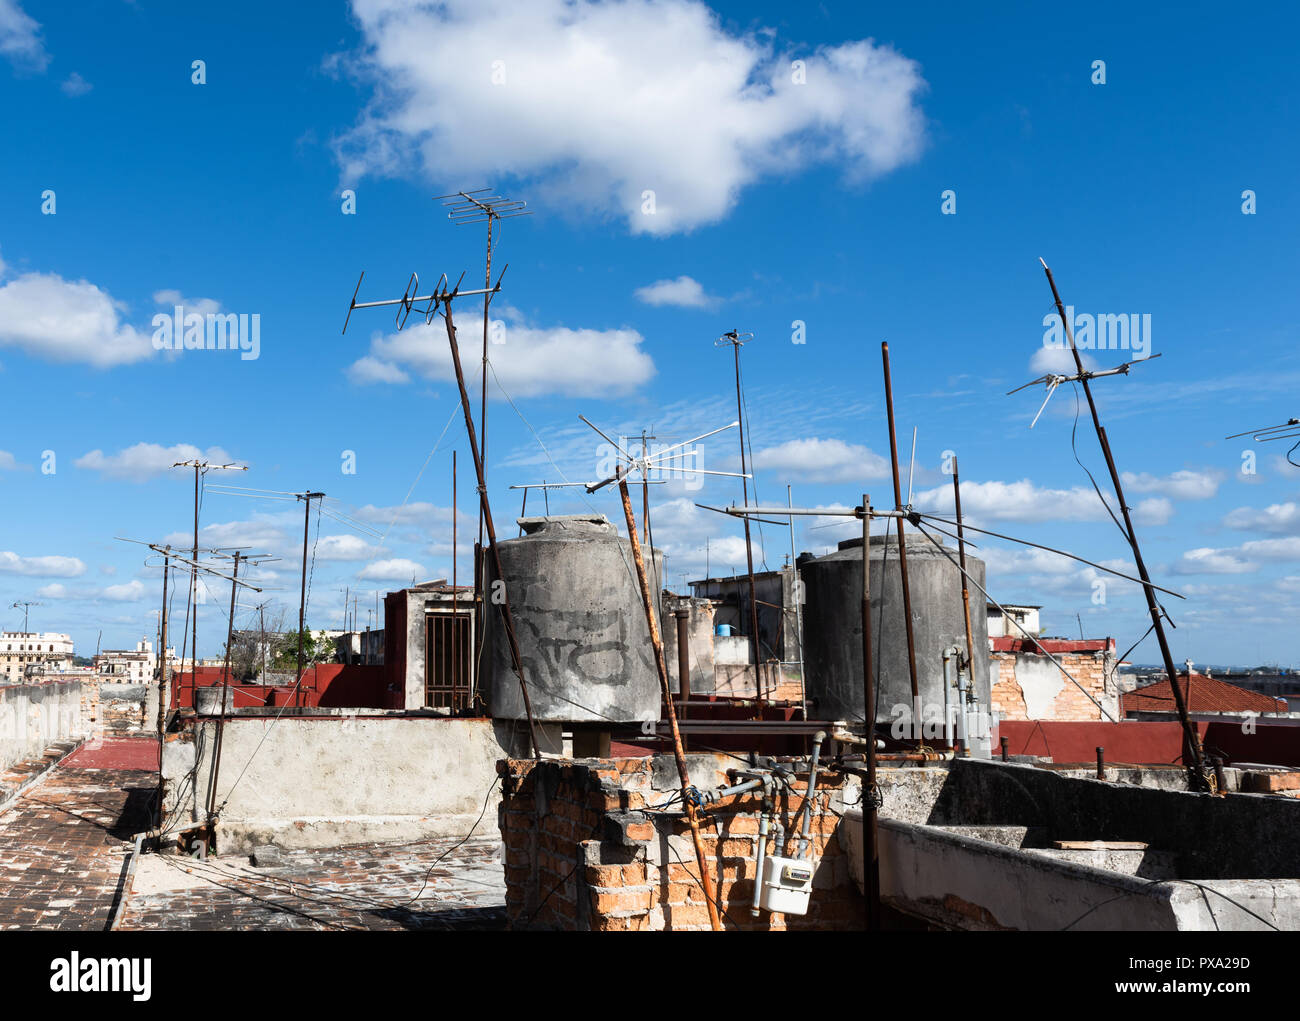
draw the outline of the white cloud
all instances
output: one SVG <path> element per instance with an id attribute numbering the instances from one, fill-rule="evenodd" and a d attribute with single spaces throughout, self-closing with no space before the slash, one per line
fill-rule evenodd
<path id="1" fill-rule="evenodd" d="M 1044 346 L 1035 351 L 1030 362 L 1030 371 L 1042 374 L 1074 375 L 1078 370 L 1069 346 Z M 1093 370 L 1097 368 L 1097 362 L 1089 355 L 1080 350 L 1080 355 L 1086 370 Z"/>
<path id="2" fill-rule="evenodd" d="M 178 305 L 182 306 L 187 316 L 192 313 L 205 316 L 219 313 L 222 309 L 221 303 L 212 298 L 190 298 L 183 296 L 181 292 L 174 289 L 163 289 L 153 293 L 152 297 L 155 302 L 169 313 Z"/>
<path id="3" fill-rule="evenodd" d="M 1227 514 L 1224 519 L 1224 525 L 1230 528 L 1248 531 L 1259 531 L 1277 534 L 1300 534 L 1300 504 L 1290 501 L 1271 505 L 1261 510 L 1250 507 L 1237 508 Z"/>
<path id="4" fill-rule="evenodd" d="M 85 572 L 85 565 L 79 558 L 57 555 L 28 557 L 4 550 L 0 555 L 0 573 L 5 573 L 29 576 L 70 578 L 79 576 Z"/>
<path id="5" fill-rule="evenodd" d="M 146 590 L 142 582 L 137 579 L 127 583 L 105 587 L 100 593 L 100 597 L 108 601 L 123 602 L 131 602 L 136 601 L 144 597 Z"/>
<path id="6" fill-rule="evenodd" d="M 17 0 L 0 0 L 0 53 L 20 68 L 43 71 L 50 61 L 40 36 L 40 25 L 23 11 Z"/>
<path id="7" fill-rule="evenodd" d="M 402 582 L 409 583 L 413 577 L 417 579 L 424 577 L 426 568 L 412 560 L 401 558 L 394 558 L 375 561 L 364 568 L 358 573 L 357 577 L 364 580 Z"/>
<path id="8" fill-rule="evenodd" d="M 573 397 L 603 397 L 625 395 L 655 375 L 653 359 L 642 349 L 643 336 L 631 329 L 599 330 L 561 327 L 534 328 L 524 324 L 514 312 L 507 313 L 511 318 L 502 336 L 504 343 L 489 345 L 489 358 L 502 387 L 514 398 L 556 394 Z M 454 382 L 455 376 L 444 326 L 421 323 L 401 332 L 372 339 L 370 353 L 349 367 L 348 376 L 357 383 L 406 381 L 408 370 L 429 379 Z M 473 345 L 463 346 L 469 332 L 462 333 L 462 365 L 471 367 L 477 363 Z M 488 391 L 499 393 L 494 385 Z"/>
<path id="9" fill-rule="evenodd" d="M 68 593 L 67 587 L 60 583 L 51 583 L 41 587 L 37 590 L 37 594 L 40 598 L 55 599 L 61 599 L 66 597 Z"/>
<path id="10" fill-rule="evenodd" d="M 8 451 L 0 450 L 0 471 L 12 471 L 27 467 L 20 464 L 12 453 Z"/>
<path id="11" fill-rule="evenodd" d="M 655 306 L 673 306 L 691 308 L 709 308 L 716 304 L 718 299 L 707 294 L 701 284 L 689 276 L 683 275 L 673 279 L 663 279 L 649 285 L 638 288 L 634 293 L 636 298 L 643 303 Z"/>
<path id="12" fill-rule="evenodd" d="M 107 293 L 88 281 L 69 281 L 55 274 L 26 273 L 0 287 L 0 345 L 19 349 L 31 356 L 55 362 L 85 362 L 100 369 L 145 360 L 155 354 L 150 335 L 121 320 L 123 306 Z"/>
<path id="13" fill-rule="evenodd" d="M 1076 487 L 1067 490 L 1038 487 L 1028 479 L 1010 483 L 998 481 L 983 482 L 965 481 L 961 485 L 964 515 L 989 521 L 1017 521 L 1021 522 L 1101 520 L 1107 517 L 1105 508 L 1092 488 Z M 1161 497 L 1139 501 L 1131 510 L 1135 523 L 1163 525 L 1173 516 L 1173 506 L 1168 499 Z M 949 514 L 953 513 L 953 494 L 951 484 L 920 492 L 914 498 L 914 505 L 921 510 Z"/>
<path id="14" fill-rule="evenodd" d="M 1157 493 L 1177 500 L 1202 500 L 1214 497 L 1224 476 L 1221 472 L 1181 470 L 1165 476 L 1157 476 L 1146 473 L 1122 472 L 1121 477 L 1125 490 L 1140 493 Z"/>
<path id="15" fill-rule="evenodd" d="M 1176 572 L 1182 574 L 1206 573 L 1211 574 L 1232 574 L 1247 573 L 1258 570 L 1258 565 L 1249 562 L 1236 555 L 1232 551 L 1209 548 L 1197 548 L 1184 553 L 1180 562 L 1173 567 Z"/>
<path id="16" fill-rule="evenodd" d="M 624 216 L 632 233 L 668 234 L 719 220 L 733 207 L 743 189 L 763 177 L 835 162 L 853 179 L 871 179 L 918 157 L 925 129 L 916 101 L 925 86 L 917 65 L 888 46 L 864 40 L 791 53 L 776 48 L 767 30 L 733 35 L 710 8 L 694 0 L 628 0 L 624 2 L 465 0 L 415 5 L 399 0 L 354 0 L 353 12 L 365 40 L 361 52 L 345 63 L 348 71 L 374 84 L 374 98 L 359 123 L 336 144 L 344 175 L 417 173 L 434 182 L 525 175 L 538 181 L 533 194 L 556 206 L 565 202 L 596 212 Z M 806 83 L 796 84 L 792 58 L 803 60 Z M 654 215 L 642 213 L 646 190 L 655 192 Z"/>
<path id="17" fill-rule="evenodd" d="M 176 462 L 201 458 L 215 464 L 230 463 L 233 459 L 221 447 L 211 447 L 205 452 L 190 444 L 177 444 L 166 448 L 158 444 L 141 442 L 110 455 L 98 449 L 86 453 L 74 462 L 75 467 L 99 472 L 107 477 L 138 482 L 169 472 Z"/>
<path id="18" fill-rule="evenodd" d="M 93 89 L 93 85 L 87 81 L 78 72 L 72 72 L 68 78 L 61 84 L 60 88 L 67 95 L 75 98 L 86 94 Z"/>
<path id="19" fill-rule="evenodd" d="M 407 383 L 410 379 L 409 375 L 395 364 L 367 355 L 359 359 L 348 368 L 347 375 L 352 382 L 363 385 L 375 383 Z"/>
<path id="20" fill-rule="evenodd" d="M 888 461 L 865 446 L 847 443 L 838 439 L 814 438 L 790 440 L 775 446 L 758 450 L 753 457 L 754 469 L 779 473 L 794 480 L 827 483 L 883 478 L 890 473 Z"/>
<path id="21" fill-rule="evenodd" d="M 326 561 L 350 561 L 365 560 L 381 552 L 379 547 L 373 546 L 358 536 L 350 534 L 322 535 L 315 544 L 315 559 Z"/>

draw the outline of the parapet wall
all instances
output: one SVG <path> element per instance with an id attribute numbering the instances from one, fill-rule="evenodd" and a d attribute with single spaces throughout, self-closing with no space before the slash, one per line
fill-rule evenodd
<path id="1" fill-rule="evenodd" d="M 41 754 L 47 746 L 56 742 L 73 741 L 89 736 L 82 715 L 82 681 L 78 680 L 46 681 L 0 686 L 0 769 Z"/>
<path id="2" fill-rule="evenodd" d="M 678 801 L 660 809 L 678 793 L 677 769 L 670 754 L 639 758 L 531 761 L 511 759 L 496 764 L 503 783 L 499 823 L 505 847 L 507 910 L 512 927 L 610 931 L 647 930 L 707 930 L 711 927 L 691 836 Z M 725 930 L 862 929 L 865 907 L 836 834 L 847 791 L 843 776 L 820 773 L 810 834 L 816 866 L 808 915 L 751 914 L 761 795 L 743 794 L 710 806 L 701 829 Z M 688 763 L 693 784 L 702 789 L 727 784 L 725 770 L 738 764 L 733 757 L 691 754 Z M 774 801 L 792 853 L 798 836 L 790 830 L 803 801 L 806 770 Z M 769 836 L 767 853 L 784 853 Z M 852 787 L 848 801 L 856 800 L 859 788 Z"/>

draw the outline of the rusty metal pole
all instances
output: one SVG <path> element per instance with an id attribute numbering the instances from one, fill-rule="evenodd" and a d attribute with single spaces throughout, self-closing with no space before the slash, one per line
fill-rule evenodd
<path id="1" fill-rule="evenodd" d="M 444 308 L 444 319 L 469 442 L 475 465 L 480 507 L 497 578 L 502 584 L 501 614 L 514 670 L 518 678 L 527 718 L 534 759 L 540 761 L 541 753 L 529 692 L 525 678 L 506 585 L 504 579 L 486 485 L 482 459 L 480 454 L 460 357 L 452 313 L 450 295 L 442 298 Z M 484 584 L 483 614 L 486 618 L 486 585 Z"/>
<path id="2" fill-rule="evenodd" d="M 876 722 L 872 648 L 870 578 L 870 496 L 863 493 L 862 512 L 863 566 L 862 623 L 864 704 L 867 768 L 867 775 L 861 801 L 863 814 L 863 859 L 868 931 L 877 931 L 880 927 L 880 891 L 877 808 L 875 799 L 877 788 L 876 767 L 877 763 L 875 730 Z"/>
<path id="3" fill-rule="evenodd" d="M 896 518 L 899 550 L 899 558 L 910 682 L 914 712 L 919 696 L 919 688 L 916 664 L 914 633 L 903 519 L 901 515 Z M 890 442 L 895 509 L 902 510 L 901 487 L 892 393 L 892 389 L 888 343 L 882 341 L 882 354 L 889 438 Z"/>
<path id="4" fill-rule="evenodd" d="M 1040 259 L 1053 294 L 1055 303 L 1090 410 L 1096 433 L 1108 468 L 1129 543 L 1131 547 L 1156 635 L 1184 734 L 1184 754 L 1192 790 L 1204 792 L 1208 790 L 1200 741 L 1188 715 L 1187 703 L 1178 684 L 1178 674 L 1163 626 L 1162 612 L 1153 590 L 1124 495 L 1119 473 L 1115 464 L 1104 427 L 1100 423 L 1099 416 L 1080 354 L 1075 344 L 1063 303 L 1051 272 L 1046 263 Z"/>
<path id="5" fill-rule="evenodd" d="M 166 652 L 168 636 L 168 595 L 169 557 L 165 551 L 164 557 L 163 591 L 160 631 L 160 643 L 159 660 L 160 664 L 159 685 L 159 707 L 157 717 L 157 729 L 160 741 L 164 738 L 166 716 L 169 708 L 170 694 L 167 672 L 167 657 Z M 170 551 L 170 545 L 165 548 Z"/>
<path id="6" fill-rule="evenodd" d="M 296 704 L 300 705 L 304 704 L 305 693 L 302 687 L 304 672 L 304 646 L 305 608 L 307 573 L 307 558 L 311 501 L 315 498 L 323 498 L 323 493 L 308 492 L 299 496 L 305 503 L 303 548 L 300 587 L 300 603 L 299 626 L 297 649 L 297 675 L 294 691 Z"/>
<path id="7" fill-rule="evenodd" d="M 235 551 L 230 604 L 230 612 L 228 620 L 228 636 L 226 645 L 220 710 L 213 752 L 213 762 L 208 792 L 207 815 L 209 821 L 214 814 L 216 794 L 219 775 L 227 701 L 230 696 L 230 676 L 231 648 L 233 640 L 233 628 L 238 584 L 237 579 L 241 553 Z"/>
<path id="8" fill-rule="evenodd" d="M 1096 746 L 1096 778 L 1100 780 L 1105 780 L 1105 770 L 1104 747 Z"/>
<path id="9" fill-rule="evenodd" d="M 1003 735 L 1000 739 L 1000 744 L 1001 760 L 1005 762 L 1009 761 L 1009 755 L 1008 751 L 1009 739 Z"/>
<path id="10" fill-rule="evenodd" d="M 955 505 L 955 512 L 959 559 L 962 581 L 961 580 L 968 662 L 968 673 L 973 684 L 974 680 L 973 671 L 974 666 L 973 645 L 973 636 L 967 575 L 962 512 L 961 508 L 958 461 L 955 455 L 953 461 L 953 478 Z"/>
<path id="11" fill-rule="evenodd" d="M 722 928 L 715 899 L 714 889 L 701 836 L 697 810 L 687 794 L 691 785 L 667 671 L 662 641 L 654 613 L 654 606 L 626 479 L 619 470 L 619 487 L 639 585 L 642 597 L 657 670 L 660 680 L 674 744 L 674 753 L 679 775 L 686 819 L 691 832 L 712 929 L 717 932 Z"/>
<path id="12" fill-rule="evenodd" d="M 690 677 L 689 610 L 678 609 L 674 614 L 677 624 L 678 669 L 679 673 L 679 697 L 682 703 L 682 711 L 681 716 L 683 720 L 688 718 L 690 691 Z"/>
<path id="13" fill-rule="evenodd" d="M 751 646 L 754 661 L 758 715 L 761 720 L 765 701 L 761 659 L 761 647 L 759 637 L 757 603 L 752 551 L 751 531 L 749 517 L 742 518 L 746 549 L 750 614 Z M 748 497 L 745 432 L 747 423 L 743 415 L 739 360 L 740 342 L 733 342 L 735 361 L 736 390 L 741 452 L 742 493 L 744 505 L 748 505 Z"/>

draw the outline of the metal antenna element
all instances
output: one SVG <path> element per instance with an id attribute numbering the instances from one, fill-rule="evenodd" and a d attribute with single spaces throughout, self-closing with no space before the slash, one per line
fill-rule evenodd
<path id="1" fill-rule="evenodd" d="M 1123 363 L 1111 369 L 1091 371 L 1081 370 L 1073 375 L 1049 373 L 1039 377 L 1007 392 L 1007 396 L 1041 383 L 1047 387 L 1047 394 L 1032 422 L 1030 428 L 1034 427 L 1058 387 L 1067 382 L 1084 382 L 1091 379 L 1117 375 L 1127 375 L 1133 365 L 1139 364 L 1159 358 L 1161 354 L 1157 353 L 1144 358 Z"/>
<path id="2" fill-rule="evenodd" d="M 753 332 L 733 329 L 714 340 L 715 347 L 731 346 L 733 352 L 737 410 L 738 420 L 741 424 L 739 433 L 740 445 L 743 501 L 748 504 L 748 491 L 746 455 L 746 436 L 747 426 L 744 415 L 740 363 L 740 348 L 753 339 Z M 755 666 L 757 715 L 761 720 L 765 700 L 760 643 L 758 631 L 758 616 L 750 524 L 749 519 L 744 518 L 744 533 L 746 549 L 750 618 L 751 646 Z"/>
<path id="3" fill-rule="evenodd" d="M 487 187 L 435 197 L 448 210 L 447 217 L 456 225 L 487 223 L 484 287 L 490 286 L 493 249 L 493 232 L 498 220 L 533 215 L 526 208 L 526 201 L 510 199 L 495 193 L 492 188 Z M 482 330 L 481 379 L 479 433 L 479 453 L 485 480 L 487 476 L 488 407 L 486 398 L 489 367 L 488 351 L 490 323 L 489 308 L 492 294 L 484 295 Z M 483 514 L 480 506 L 478 525 L 478 545 L 482 550 L 484 526 Z"/>
<path id="4" fill-rule="evenodd" d="M 1250 435 L 1255 442 L 1266 442 L 1279 439 L 1293 438 L 1300 435 L 1300 419 L 1291 418 L 1284 424 L 1257 429 L 1252 429 L 1225 437 L 1225 439 L 1231 439 L 1243 436 Z"/>
<path id="5" fill-rule="evenodd" d="M 1204 758 L 1199 736 L 1190 719 L 1184 694 L 1180 688 L 1178 670 L 1174 663 L 1164 628 L 1164 612 L 1156 599 L 1124 494 L 1120 474 L 1116 466 L 1105 430 L 1101 423 L 1089 383 L 1090 375 L 1085 371 L 1080 353 L 1076 347 L 1064 305 L 1050 269 L 1040 257 L 1076 368 L 1079 381 L 1084 391 L 1100 446 L 1110 474 L 1126 537 L 1130 545 L 1139 576 L 1144 584 L 1144 593 L 1184 735 L 1184 763 L 1188 770 L 1190 788 L 1197 792 L 1210 791 L 1210 784 L 1204 766 Z"/>
<path id="6" fill-rule="evenodd" d="M 494 295 L 500 291 L 501 276 L 493 286 L 477 290 L 460 291 L 459 282 L 452 289 L 446 286 L 446 275 L 429 295 L 394 300 L 357 304 L 353 296 L 352 308 L 427 302 L 424 312 L 429 324 L 437 314 L 443 317 L 470 448 L 474 459 L 480 508 L 488 540 L 487 552 L 492 556 L 497 578 L 502 584 L 501 601 L 492 600 L 499 608 L 511 658 L 512 667 L 517 677 L 529 726 L 530 743 L 535 761 L 542 759 L 540 745 L 509 598 L 509 591 L 501 565 L 496 533 L 486 482 L 482 450 L 474 423 L 460 353 L 452 307 L 456 298 L 479 294 Z M 487 614 L 481 582 L 475 594 L 480 614 Z M 502 269 L 502 277 L 508 265 Z"/>
<path id="7" fill-rule="evenodd" d="M 634 472 L 639 473 L 646 481 L 653 470 L 666 468 L 684 474 L 701 474 L 748 478 L 753 477 L 746 474 L 709 470 L 681 465 L 669 465 L 664 462 L 677 460 L 690 455 L 686 453 L 673 453 L 705 438 L 738 426 L 737 421 L 679 443 L 642 455 L 631 454 L 582 415 L 578 415 L 580 419 L 614 447 L 620 456 L 615 474 L 599 481 L 585 484 L 587 493 L 593 493 L 613 483 L 626 479 L 631 484 L 636 484 L 628 477 Z"/>
<path id="8" fill-rule="evenodd" d="M 24 609 L 24 633 L 28 633 L 28 611 L 31 606 L 41 606 L 45 604 L 33 601 L 15 601 L 10 608 L 18 608 L 20 607 Z"/>

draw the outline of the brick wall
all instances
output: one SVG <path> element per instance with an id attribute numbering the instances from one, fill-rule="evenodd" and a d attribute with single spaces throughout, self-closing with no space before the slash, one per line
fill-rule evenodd
<path id="1" fill-rule="evenodd" d="M 112 735 L 137 734 L 143 732 L 153 733 L 157 719 L 147 719 L 149 702 L 138 697 L 120 697 L 120 692 L 130 688 L 138 690 L 141 686 L 125 685 L 119 677 L 111 675 L 89 675 L 81 678 L 82 694 L 81 701 L 83 722 L 88 734 L 93 737 Z M 103 689 L 104 685 L 110 685 L 106 693 Z"/>
<path id="2" fill-rule="evenodd" d="M 990 655 L 995 671 L 991 697 L 993 711 L 1006 720 L 1027 720 L 1094 721 L 1107 719 L 1088 695 L 1105 706 L 1112 718 L 1118 719 L 1118 694 L 1114 646 L 1104 651 L 1053 652 L 1054 656 L 1088 694 L 1082 691 L 1054 666 L 1046 655 L 1023 651 L 1006 652 L 993 651 Z M 1049 686 L 1042 685 L 1046 674 Z"/>
<path id="3" fill-rule="evenodd" d="M 676 772 L 671 755 L 630 759 L 507 760 L 497 763 L 504 791 L 498 817 L 504 843 L 508 914 L 512 927 L 610 931 L 647 930 L 708 930 L 710 923 L 691 836 L 679 807 L 656 809 L 675 794 Z M 761 795 L 747 793 L 710 806 L 701 828 L 725 929 L 855 929 L 863 927 L 864 907 L 836 832 L 844 799 L 844 779 L 834 773 L 820 772 L 811 834 L 817 865 L 808 915 L 750 914 Z M 737 763 L 725 757 L 691 755 L 692 781 L 700 788 L 727 783 L 723 770 Z M 806 772 L 795 781 L 795 790 L 775 798 L 775 807 L 787 835 L 803 800 Z M 779 852 L 774 839 L 769 836 L 767 853 Z M 848 800 L 857 801 L 856 787 Z"/>

